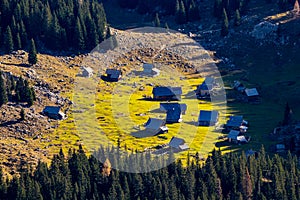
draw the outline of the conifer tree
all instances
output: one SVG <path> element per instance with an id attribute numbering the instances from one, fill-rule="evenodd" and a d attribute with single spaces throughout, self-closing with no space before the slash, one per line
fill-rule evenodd
<path id="1" fill-rule="evenodd" d="M 127 178 L 126 175 L 123 179 L 122 184 L 121 183 L 123 190 L 124 194 L 124 198 L 126 199 L 130 199 L 130 191 Z"/>
<path id="2" fill-rule="evenodd" d="M 228 189 L 230 189 L 232 194 L 236 194 L 237 186 L 237 176 L 236 171 L 234 165 L 234 163 L 233 162 L 229 162 L 228 165 L 229 165 L 227 169 L 228 169 L 228 174 L 229 176 L 227 182 L 229 186 L 230 186 L 232 187 Z"/>
<path id="3" fill-rule="evenodd" d="M 175 19 L 178 24 L 182 24 L 186 23 L 186 13 L 184 4 L 182 0 L 178 1 L 176 3 L 176 10 Z"/>
<path id="4" fill-rule="evenodd" d="M 20 112 L 20 119 L 21 121 L 25 120 L 25 112 L 23 108 L 22 108 Z"/>
<path id="5" fill-rule="evenodd" d="M 9 26 L 8 26 L 5 32 L 4 43 L 6 53 L 11 53 L 13 51 L 14 47 L 13 39 L 11 30 Z"/>
<path id="6" fill-rule="evenodd" d="M 28 106 L 32 106 L 34 102 L 35 98 L 35 96 L 33 88 L 30 88 L 27 81 L 25 81 L 25 85 L 26 97 L 26 101 Z"/>
<path id="7" fill-rule="evenodd" d="M 109 26 L 107 26 L 106 33 L 106 39 L 110 38 L 112 35 L 111 30 Z"/>
<path id="8" fill-rule="evenodd" d="M 156 13 L 154 21 L 154 26 L 156 27 L 160 27 L 161 26 L 159 17 L 158 13 Z"/>
<path id="9" fill-rule="evenodd" d="M 217 185 L 216 190 L 217 199 L 223 199 L 222 188 L 221 181 L 218 177 L 217 181 Z"/>
<path id="10" fill-rule="evenodd" d="M 22 47 L 21 38 L 19 33 L 17 33 L 15 41 L 15 49 L 19 50 L 23 48 Z"/>
<path id="11" fill-rule="evenodd" d="M 252 183 L 250 175 L 247 166 L 245 169 L 245 172 L 243 172 L 242 177 L 242 191 L 243 191 L 242 193 L 244 197 L 244 199 L 250 200 L 251 198 L 252 200 Z"/>
<path id="12" fill-rule="evenodd" d="M 12 82 L 11 84 L 11 79 L 7 77 L 5 79 L 6 86 L 7 96 L 9 101 L 11 96 L 12 96 L 12 92 L 11 88 L 13 88 L 11 86 Z"/>
<path id="13" fill-rule="evenodd" d="M 27 44 L 27 37 L 28 37 L 25 26 L 22 20 L 21 21 L 19 27 L 20 25 L 20 34 L 22 47 L 25 47 Z"/>
<path id="14" fill-rule="evenodd" d="M 2 106 L 2 105 L 7 103 L 8 101 L 7 92 L 5 82 L 3 77 L 3 73 L 1 71 L 0 74 L 0 106 Z"/>
<path id="15" fill-rule="evenodd" d="M 74 38 L 75 40 L 75 44 L 74 44 L 77 50 L 78 48 L 79 52 L 80 50 L 84 50 L 85 46 L 84 35 L 80 21 L 79 17 L 78 19 L 77 17 L 75 28 Z"/>
<path id="16" fill-rule="evenodd" d="M 169 29 L 169 27 L 167 21 L 165 24 L 165 27 L 168 31 Z"/>
<path id="17" fill-rule="evenodd" d="M 87 27 L 86 25 L 87 29 L 87 32 L 90 33 L 89 38 L 87 41 L 87 45 L 86 43 L 88 49 L 92 49 L 94 48 L 98 45 L 99 41 L 99 37 L 97 33 L 96 26 L 94 22 L 90 16 L 88 17 L 87 18 L 87 23 L 86 21 Z"/>
<path id="18" fill-rule="evenodd" d="M 240 13 L 238 9 L 235 11 L 235 25 L 238 26 L 240 25 L 241 18 L 240 17 Z"/>
<path id="19" fill-rule="evenodd" d="M 14 16 L 12 16 L 12 18 L 10 26 L 9 26 L 11 30 L 12 35 L 16 35 L 16 34 L 18 30 L 17 31 L 17 26 L 16 21 Z"/>
<path id="20" fill-rule="evenodd" d="M 49 3 L 47 1 L 47 4 L 43 11 L 43 26 L 42 26 L 44 33 L 42 34 L 46 34 L 47 31 L 51 31 L 51 25 L 53 18 L 50 7 Z"/>
<path id="21" fill-rule="evenodd" d="M 32 65 L 36 64 L 38 60 L 37 59 L 37 55 L 35 43 L 33 39 L 31 39 L 29 51 L 28 56 L 28 62 L 31 66 Z"/>
<path id="22" fill-rule="evenodd" d="M 224 36 L 228 35 L 229 32 L 228 27 L 229 29 L 229 24 L 227 14 L 225 8 L 223 10 L 223 19 L 221 31 L 221 35 Z"/>
<path id="23" fill-rule="evenodd" d="M 25 96 L 25 90 L 24 79 L 21 77 L 20 76 L 16 84 L 16 90 L 15 88 L 16 97 L 16 101 L 19 102 L 24 102 Z"/>

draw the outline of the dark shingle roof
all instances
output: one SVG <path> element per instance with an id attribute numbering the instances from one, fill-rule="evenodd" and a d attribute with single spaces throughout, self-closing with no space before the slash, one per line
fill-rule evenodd
<path id="1" fill-rule="evenodd" d="M 250 89 L 245 89 L 245 92 L 248 97 L 259 96 L 259 94 L 256 88 L 252 88 Z"/>
<path id="2" fill-rule="evenodd" d="M 120 74 L 121 76 L 121 71 L 120 70 L 112 69 L 106 69 L 106 74 L 111 78 L 119 78 Z"/>
<path id="3" fill-rule="evenodd" d="M 145 125 L 144 124 L 145 128 L 150 129 L 156 130 L 160 128 L 162 126 L 164 126 L 165 122 L 165 121 L 160 119 L 154 118 L 149 118 Z"/>
<path id="4" fill-rule="evenodd" d="M 240 133 L 240 132 L 235 130 L 231 130 L 228 135 L 228 138 L 231 139 L 237 139 L 237 137 Z"/>
<path id="5" fill-rule="evenodd" d="M 175 96 L 183 94 L 182 93 L 182 91 L 181 87 L 168 87 L 158 86 L 160 87 L 155 87 L 152 92 L 154 96 L 172 96 L 176 95 Z"/>
<path id="6" fill-rule="evenodd" d="M 46 106 L 43 111 L 43 113 L 55 114 L 59 114 L 60 110 L 60 106 Z"/>
<path id="7" fill-rule="evenodd" d="M 174 109 L 172 110 L 168 110 L 167 112 L 166 121 L 169 122 L 178 122 L 181 117 L 181 110 L 179 109 Z"/>
<path id="8" fill-rule="evenodd" d="M 214 111 L 201 110 L 200 112 L 198 121 L 216 122 L 218 121 L 218 111 L 212 110 Z"/>
<path id="9" fill-rule="evenodd" d="M 169 141 L 169 146 L 175 148 L 179 148 L 179 146 L 184 144 L 185 142 L 185 140 L 180 138 L 174 137 L 173 136 L 170 142 Z"/>
<path id="10" fill-rule="evenodd" d="M 230 116 L 229 120 L 227 121 L 226 125 L 230 127 L 236 127 L 241 126 L 241 125 L 243 122 L 243 116 Z"/>
<path id="11" fill-rule="evenodd" d="M 213 88 L 214 80 L 215 82 L 214 78 L 210 77 L 206 77 L 202 84 L 199 86 L 198 85 L 198 90 L 212 90 Z"/>

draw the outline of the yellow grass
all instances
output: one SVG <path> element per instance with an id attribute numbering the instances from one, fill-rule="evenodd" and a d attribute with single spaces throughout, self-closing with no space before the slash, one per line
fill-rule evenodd
<path id="1" fill-rule="evenodd" d="M 75 91 L 73 98 L 75 104 L 73 110 L 73 114 L 66 120 L 61 122 L 57 132 L 60 136 L 60 139 L 70 141 L 71 137 L 70 133 L 76 132 L 80 138 L 83 145 L 91 152 L 96 149 L 101 145 L 116 145 L 119 138 L 122 150 L 126 146 L 128 150 L 136 150 L 141 153 L 147 148 L 168 143 L 173 136 L 183 138 L 189 145 L 191 154 L 199 152 L 205 157 L 214 147 L 220 133 L 216 132 L 213 127 L 199 127 L 195 125 L 200 110 L 210 110 L 215 109 L 221 111 L 221 116 L 225 116 L 225 106 L 213 105 L 208 101 L 202 101 L 195 99 L 193 91 L 200 84 L 205 80 L 199 75 L 178 74 L 174 69 L 168 68 L 161 72 L 159 76 L 153 78 L 137 76 L 131 73 L 126 75 L 122 80 L 117 83 L 108 83 L 101 80 L 99 83 L 93 79 L 78 77 L 76 78 Z M 156 136 L 144 138 L 136 138 L 131 134 L 137 131 L 137 127 L 142 125 L 151 117 L 164 119 L 166 114 L 154 111 L 159 108 L 160 102 L 156 101 L 141 100 L 145 96 L 151 96 L 152 92 L 152 86 L 149 86 L 150 83 L 155 85 L 174 86 L 181 86 L 183 90 L 183 95 L 180 103 L 186 103 L 188 108 L 186 113 L 183 117 L 183 122 L 174 124 L 168 124 L 169 132 Z M 177 154 L 181 158 L 186 158 L 188 151 Z M 141 87 L 145 88 L 142 90 L 138 89 Z"/>

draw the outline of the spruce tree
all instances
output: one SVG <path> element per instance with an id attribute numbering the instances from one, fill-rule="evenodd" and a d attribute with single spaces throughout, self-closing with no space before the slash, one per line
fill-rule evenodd
<path id="1" fill-rule="evenodd" d="M 106 39 L 110 38 L 112 35 L 111 30 L 109 26 L 107 26 L 106 33 Z"/>
<path id="2" fill-rule="evenodd" d="M 10 27 L 12 35 L 15 35 L 18 31 L 18 30 L 15 18 L 13 15 L 12 18 L 9 28 Z"/>
<path id="3" fill-rule="evenodd" d="M 11 85 L 10 91 L 14 91 L 16 87 L 16 84 L 13 76 L 10 76 L 10 87 Z"/>
<path id="4" fill-rule="evenodd" d="M 5 32 L 4 42 L 5 52 L 7 53 L 11 53 L 13 51 L 14 47 L 13 39 L 11 30 L 9 26 L 8 26 Z"/>
<path id="5" fill-rule="evenodd" d="M 24 79 L 21 77 L 19 77 L 18 82 L 17 80 L 15 92 L 16 98 L 15 98 L 17 102 L 24 102 L 25 100 L 25 88 Z"/>
<path id="6" fill-rule="evenodd" d="M 25 86 L 26 92 L 26 101 L 28 106 L 32 106 L 34 102 L 34 93 L 33 95 L 34 90 L 29 87 L 28 82 Z"/>
<path id="7" fill-rule="evenodd" d="M 23 108 L 22 108 L 20 112 L 20 119 L 21 121 L 25 120 L 25 112 Z"/>
<path id="8" fill-rule="evenodd" d="M 19 33 L 17 33 L 15 41 L 15 49 L 20 50 L 18 49 L 22 49 L 22 47 L 21 38 Z"/>
<path id="9" fill-rule="evenodd" d="M 240 25 L 241 18 L 240 17 L 240 13 L 238 9 L 235 11 L 235 25 L 238 26 Z"/>
<path id="10" fill-rule="evenodd" d="M 19 27 L 20 25 L 20 34 L 22 47 L 25 47 L 26 46 L 28 41 L 27 42 L 28 38 L 27 39 L 28 35 L 24 24 L 23 21 L 21 21 Z"/>
<path id="11" fill-rule="evenodd" d="M 80 51 L 83 50 L 84 50 L 85 46 L 84 35 L 82 28 L 81 23 L 79 18 L 77 18 L 75 27 L 74 40 L 75 44 L 74 44 L 76 49 Z"/>
<path id="12" fill-rule="evenodd" d="M 229 24 L 227 14 L 225 8 L 223 10 L 223 21 L 221 31 L 221 35 L 224 36 L 228 35 L 229 32 L 228 27 L 229 29 Z"/>
<path id="13" fill-rule="evenodd" d="M 31 39 L 31 40 L 28 56 L 28 62 L 31 66 L 32 65 L 36 64 L 38 60 L 37 59 L 37 55 L 35 43 L 33 39 Z"/>
<path id="14" fill-rule="evenodd" d="M 176 10 L 175 19 L 176 23 L 181 24 L 187 23 L 186 22 L 186 13 L 184 4 L 182 0 L 178 1 L 176 3 Z"/>
<path id="15" fill-rule="evenodd" d="M 52 49 L 57 50 L 61 48 L 61 35 L 60 37 L 61 31 L 60 33 L 61 29 L 56 13 L 55 15 L 54 13 L 52 22 L 49 26 L 48 29 L 49 33 L 47 34 L 47 38 L 48 38 L 46 42 L 47 46 L 51 48 Z"/>
<path id="16" fill-rule="evenodd" d="M 156 13 L 154 21 L 154 26 L 156 27 L 160 27 L 161 26 L 159 17 L 158 13 Z"/>
<path id="17" fill-rule="evenodd" d="M 6 79 L 5 77 L 6 88 L 8 99 L 9 100 L 12 95 L 12 91 L 11 89 L 12 87 L 11 86 L 12 82 L 11 84 L 11 79 L 7 77 Z"/>
<path id="18" fill-rule="evenodd" d="M 46 31 L 51 31 L 51 23 L 53 19 L 53 18 L 50 7 L 50 6 L 48 2 L 47 4 L 43 11 L 43 25 L 42 27 L 45 35 L 48 32 Z"/>
<path id="19" fill-rule="evenodd" d="M 96 47 L 98 45 L 99 41 L 99 37 L 97 33 L 96 26 L 94 22 L 90 16 L 86 19 L 87 23 L 86 28 L 87 26 L 87 32 L 90 33 L 89 38 L 87 41 L 87 47 L 88 49 L 92 49 Z"/>
<path id="20" fill-rule="evenodd" d="M 0 106 L 2 106 L 2 105 L 7 103 L 8 102 L 8 98 L 7 94 L 6 85 L 4 79 L 3 74 L 4 73 L 0 72 Z"/>
<path id="21" fill-rule="evenodd" d="M 165 27 L 168 31 L 169 29 L 169 27 L 167 21 L 165 24 Z"/>

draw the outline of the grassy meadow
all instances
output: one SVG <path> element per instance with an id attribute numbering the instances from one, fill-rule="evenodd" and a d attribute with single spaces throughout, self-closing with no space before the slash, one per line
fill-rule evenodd
<path id="1" fill-rule="evenodd" d="M 77 77 L 75 84 L 75 91 L 72 98 L 74 102 L 72 113 L 66 120 L 61 121 L 56 133 L 60 135 L 60 139 L 84 144 L 85 148 L 91 152 L 96 149 L 101 145 L 117 145 L 119 139 L 122 149 L 141 152 L 148 148 L 163 144 L 167 144 L 173 136 L 183 138 L 188 144 L 190 148 L 189 153 L 193 154 L 199 151 L 204 158 L 214 147 L 220 133 L 215 131 L 215 127 L 198 127 L 196 124 L 200 110 L 210 110 L 214 109 L 219 110 L 221 115 L 220 122 L 225 122 L 226 106 L 222 104 L 214 104 L 209 101 L 196 99 L 194 92 L 196 86 L 202 83 L 204 78 L 197 74 L 184 74 L 176 72 L 173 68 L 164 68 L 161 72 L 159 76 L 151 77 L 135 75 L 134 71 L 127 74 L 117 83 L 110 83 L 94 78 Z M 131 133 L 137 132 L 150 117 L 165 119 L 166 114 L 159 111 L 160 101 L 145 100 L 144 97 L 152 97 L 152 89 L 154 85 L 171 86 L 181 86 L 183 91 L 181 102 L 187 104 L 187 111 L 181 123 L 167 124 L 169 129 L 168 133 L 162 134 L 155 136 L 143 138 L 135 138 Z M 182 158 L 187 156 L 187 151 L 177 155 Z M 77 134 L 67 134 L 75 132 Z M 68 149 L 68 145 L 63 147 Z"/>

